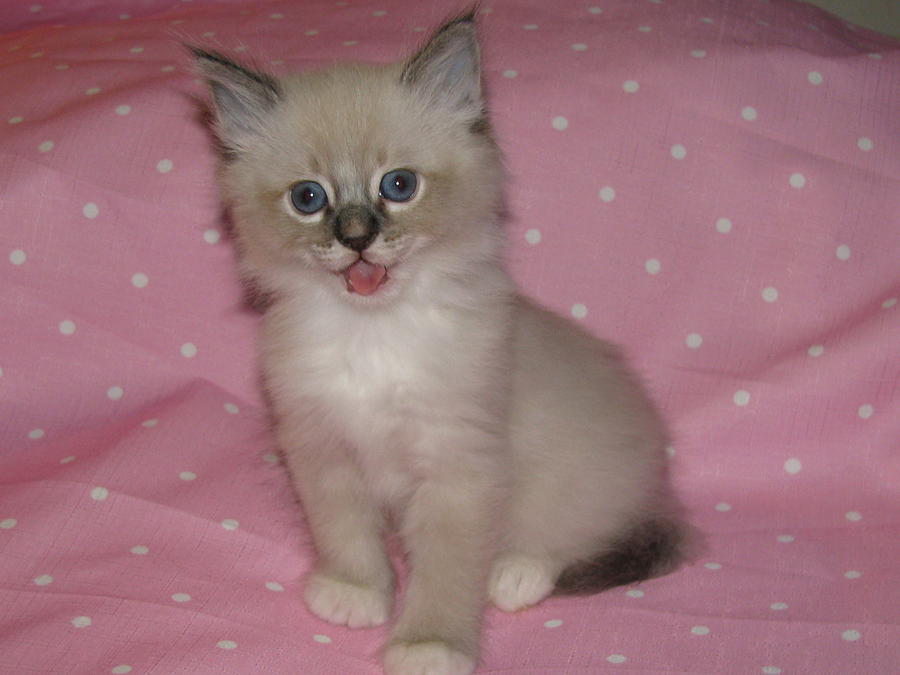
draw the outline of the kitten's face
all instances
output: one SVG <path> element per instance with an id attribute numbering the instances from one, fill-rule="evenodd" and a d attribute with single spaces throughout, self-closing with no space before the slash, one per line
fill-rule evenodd
<path id="1" fill-rule="evenodd" d="M 296 283 L 316 283 L 351 303 L 382 303 L 396 296 L 424 270 L 446 266 L 454 256 L 479 255 L 479 247 L 493 249 L 497 236 L 495 219 L 503 172 L 483 116 L 474 34 L 449 35 L 438 35 L 409 62 L 384 66 L 346 66 L 298 75 L 276 82 L 216 58 L 204 67 L 213 84 L 219 116 L 219 133 L 231 157 L 223 169 L 223 186 L 233 209 L 247 272 L 272 288 Z"/>

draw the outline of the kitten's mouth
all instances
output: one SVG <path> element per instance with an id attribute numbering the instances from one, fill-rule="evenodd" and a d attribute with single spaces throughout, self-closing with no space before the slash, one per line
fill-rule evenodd
<path id="1" fill-rule="evenodd" d="M 375 293 L 388 279 L 386 267 L 380 264 L 370 262 L 361 257 L 341 272 L 349 292 L 365 296 Z"/>

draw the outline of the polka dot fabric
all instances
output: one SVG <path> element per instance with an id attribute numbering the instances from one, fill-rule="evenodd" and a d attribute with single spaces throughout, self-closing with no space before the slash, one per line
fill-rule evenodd
<path id="1" fill-rule="evenodd" d="M 670 576 L 589 598 L 557 598 L 514 616 L 488 611 L 482 673 L 509 673 L 881 673 L 896 669 L 898 565 L 900 270 L 900 53 L 896 43 L 787 0 L 597 0 L 552 2 L 485 0 L 481 5 L 486 78 L 496 127 L 510 170 L 509 264 L 524 290 L 591 330 L 622 343 L 675 430 L 669 453 L 674 481 L 706 543 L 694 564 Z M 303 523 L 269 439 L 255 372 L 253 342 L 259 317 L 244 301 L 214 183 L 214 156 L 195 101 L 202 94 L 178 37 L 249 55 L 276 72 L 352 59 L 386 61 L 409 49 L 458 5 L 451 2 L 232 2 L 157 0 L 110 3 L 45 1 L 5 5 L 0 20 L 0 621 L 0 671 L 12 673 L 376 673 L 384 630 L 350 631 L 315 620 L 301 603 L 301 581 L 312 560 Z"/>

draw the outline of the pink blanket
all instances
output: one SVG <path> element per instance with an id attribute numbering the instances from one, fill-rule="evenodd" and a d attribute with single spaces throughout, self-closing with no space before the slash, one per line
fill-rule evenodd
<path id="1" fill-rule="evenodd" d="M 676 485 L 708 544 L 695 563 L 668 577 L 584 599 L 553 599 L 514 616 L 488 611 L 482 673 L 897 673 L 900 617 L 900 388 L 900 51 L 895 43 L 788 0 L 602 0 L 553 2 L 485 0 L 482 5 L 487 79 L 496 126 L 511 169 L 509 263 L 525 291 L 596 332 L 622 343 L 673 426 L 672 466 Z M 324 624 L 305 611 L 298 589 L 312 558 L 302 521 L 268 435 L 253 362 L 257 314 L 244 304 L 214 184 L 214 158 L 194 100 L 203 94 L 177 41 L 184 38 L 249 55 L 276 72 L 346 59 L 395 60 L 458 5 L 449 1 L 251 2 L 38 0 L 3 4 L 0 23 L 0 673 L 376 674 L 383 630 L 355 631 Z"/>

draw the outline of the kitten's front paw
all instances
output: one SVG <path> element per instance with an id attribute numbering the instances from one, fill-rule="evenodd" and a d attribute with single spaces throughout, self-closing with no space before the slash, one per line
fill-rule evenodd
<path id="1" fill-rule="evenodd" d="M 390 608 L 390 597 L 387 592 L 340 581 L 315 572 L 308 578 L 304 594 L 306 605 L 313 614 L 329 622 L 354 628 L 377 626 L 386 622 Z"/>
<path id="2" fill-rule="evenodd" d="M 384 668 L 386 675 L 470 675 L 475 669 L 475 659 L 451 647 L 447 643 L 436 641 L 411 643 L 402 642 L 393 644 L 386 649 L 384 660 Z"/>
<path id="3" fill-rule="evenodd" d="M 504 556 L 496 560 L 492 568 L 489 584 L 489 596 L 495 606 L 506 612 L 513 612 L 538 603 L 550 594 L 554 587 L 555 579 L 547 564 L 537 559 L 524 556 Z"/>

